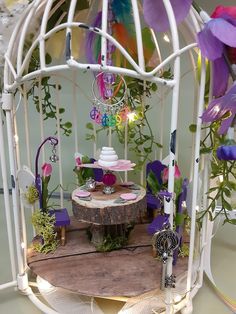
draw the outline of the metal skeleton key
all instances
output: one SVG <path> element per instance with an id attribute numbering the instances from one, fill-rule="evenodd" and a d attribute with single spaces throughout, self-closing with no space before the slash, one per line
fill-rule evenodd
<path id="1" fill-rule="evenodd" d="M 179 243 L 179 237 L 178 233 L 170 229 L 170 225 L 168 223 L 163 229 L 155 233 L 153 237 L 153 246 L 155 249 L 159 257 L 161 258 L 162 262 L 162 267 L 161 286 L 161 290 L 164 290 L 164 288 L 169 287 L 174 287 L 175 282 L 175 278 L 173 275 L 169 276 L 167 276 L 167 265 L 168 257 L 172 256 L 173 251 L 178 247 Z"/>

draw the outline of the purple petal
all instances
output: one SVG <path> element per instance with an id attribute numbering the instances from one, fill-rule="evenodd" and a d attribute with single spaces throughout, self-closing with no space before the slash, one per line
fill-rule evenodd
<path id="1" fill-rule="evenodd" d="M 219 97 L 225 94 L 226 90 L 227 90 L 229 73 L 228 67 L 224 59 L 225 58 L 219 58 L 213 61 L 213 96 L 215 97 Z"/>
<path id="2" fill-rule="evenodd" d="M 227 132 L 233 121 L 234 120 L 235 114 L 231 114 L 230 117 L 227 118 L 222 120 L 221 126 L 220 127 L 218 131 L 218 134 L 222 135 L 227 133 Z"/>
<path id="3" fill-rule="evenodd" d="M 227 45 L 231 47 L 236 47 L 236 27 L 227 21 L 221 18 L 216 18 L 218 19 L 213 19 L 208 22 L 210 28 L 213 35 L 217 38 L 222 42 Z"/>
<path id="4" fill-rule="evenodd" d="M 217 158 L 220 160 L 236 160 L 236 146 L 234 145 L 229 145 L 227 146 L 222 146 L 218 147 L 217 152 L 216 150 L 217 156 Z"/>
<path id="5" fill-rule="evenodd" d="M 170 26 L 169 27 L 169 22 L 165 8 L 162 0 L 143 0 L 143 6 L 144 18 L 147 24 L 156 31 L 159 32 L 163 32 L 169 30 Z M 184 20 L 187 15 L 188 14 L 191 7 L 192 0 L 170 0 L 175 16 L 177 24 Z"/>
<path id="6" fill-rule="evenodd" d="M 202 55 L 210 60 L 214 60 L 220 58 L 222 55 L 224 46 L 222 42 L 213 35 L 211 29 L 210 24 L 212 20 L 207 23 L 202 31 L 198 33 L 197 38 L 198 44 L 201 51 Z"/>
<path id="7" fill-rule="evenodd" d="M 86 57 L 89 63 L 93 64 L 98 62 L 98 60 L 95 60 L 94 54 L 94 44 L 97 37 L 97 35 L 95 32 L 89 31 L 88 31 L 86 35 L 85 43 Z M 93 27 L 101 27 L 102 13 L 100 10 L 97 15 L 91 25 Z"/>
<path id="8" fill-rule="evenodd" d="M 154 219 L 151 224 L 149 224 L 147 228 L 148 234 L 152 235 L 153 234 L 158 231 L 162 229 L 165 223 L 166 224 L 168 221 L 168 215 L 164 214 L 166 215 L 159 215 L 156 217 Z"/>
<path id="9" fill-rule="evenodd" d="M 211 101 L 208 107 L 204 112 L 201 118 L 203 122 L 212 122 L 218 120 L 221 116 L 222 111 L 221 102 L 222 97 L 220 98 L 218 98 Z"/>
<path id="10" fill-rule="evenodd" d="M 228 112 L 230 112 L 230 116 L 222 120 L 221 126 L 218 132 L 220 134 L 225 134 L 232 123 L 236 114 L 236 84 L 234 84 L 227 92 L 225 95 L 219 98 L 215 99 L 211 101 L 208 107 L 205 111 L 202 116 L 202 121 L 205 122 L 212 122 L 217 120 L 221 118 Z"/>
<path id="11" fill-rule="evenodd" d="M 235 17 L 230 15 L 226 13 L 224 13 L 222 14 L 216 18 L 221 18 L 233 25 L 236 26 L 236 15 Z"/>

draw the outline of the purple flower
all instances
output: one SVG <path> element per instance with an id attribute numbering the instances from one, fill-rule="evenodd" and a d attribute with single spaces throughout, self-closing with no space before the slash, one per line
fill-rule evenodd
<path id="1" fill-rule="evenodd" d="M 232 8 L 224 8 L 224 10 L 220 10 L 216 9 L 212 15 L 213 18 L 208 21 L 205 25 L 203 30 L 198 33 L 198 44 L 201 51 L 202 55 L 212 61 L 213 61 L 213 71 L 214 75 L 213 88 L 213 95 L 216 97 L 222 96 L 226 92 L 228 84 L 229 71 L 228 66 L 225 61 L 224 54 L 227 55 L 228 49 L 230 47 L 236 47 L 236 21 L 234 11 L 232 11 Z"/>
<path id="2" fill-rule="evenodd" d="M 158 192 L 158 197 L 161 198 L 166 198 L 170 199 L 172 197 L 172 193 L 171 193 L 166 190 L 160 190 L 162 191 Z"/>
<path id="3" fill-rule="evenodd" d="M 162 0 L 143 0 L 143 8 L 144 18 L 147 24 L 156 31 L 159 32 L 164 32 L 168 30 L 170 28 L 168 19 L 165 7 Z M 190 8 L 191 8 L 192 0 L 170 0 L 175 16 L 177 24 L 178 24 L 183 21 L 189 12 Z"/>
<path id="4" fill-rule="evenodd" d="M 224 96 L 215 99 L 211 101 L 208 107 L 205 111 L 202 116 L 202 121 L 205 122 L 212 122 L 220 119 L 227 114 L 230 114 L 225 117 L 224 118 L 218 131 L 219 134 L 225 134 L 233 121 L 236 113 L 236 84 L 234 84 L 227 92 Z"/>
<path id="5" fill-rule="evenodd" d="M 236 145 L 224 145 L 226 146 L 221 146 L 217 148 L 217 156 L 219 160 L 236 160 Z"/>

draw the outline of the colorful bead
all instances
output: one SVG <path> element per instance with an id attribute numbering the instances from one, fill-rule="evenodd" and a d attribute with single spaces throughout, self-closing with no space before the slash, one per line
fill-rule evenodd
<path id="1" fill-rule="evenodd" d="M 90 118 L 93 120 L 95 120 L 96 116 L 98 112 L 97 108 L 94 106 L 92 110 L 90 112 Z"/>
<path id="2" fill-rule="evenodd" d="M 108 115 L 106 113 L 104 114 L 103 114 L 102 119 L 101 123 L 102 121 L 102 126 L 105 126 L 103 127 L 108 126 L 107 121 L 108 123 Z"/>

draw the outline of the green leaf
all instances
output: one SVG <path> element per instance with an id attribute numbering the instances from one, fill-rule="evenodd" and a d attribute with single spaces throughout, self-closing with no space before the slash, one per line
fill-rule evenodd
<path id="1" fill-rule="evenodd" d="M 225 188 L 223 190 L 226 196 L 227 197 L 231 197 L 231 191 L 229 189 Z"/>
<path id="2" fill-rule="evenodd" d="M 180 226 L 184 224 L 184 221 L 186 217 L 186 215 L 182 213 L 176 213 L 175 220 L 174 218 L 176 226 Z"/>
<path id="3" fill-rule="evenodd" d="M 222 204 L 223 208 L 228 209 L 226 210 L 232 211 L 232 208 L 230 204 L 223 198 L 222 200 Z"/>
<path id="4" fill-rule="evenodd" d="M 52 61 L 52 60 L 51 56 L 47 53 L 46 54 L 46 58 L 45 56 L 46 64 L 50 64 Z"/>
<path id="5" fill-rule="evenodd" d="M 181 178 L 177 179 L 176 179 L 174 183 L 174 191 L 176 195 L 176 199 L 182 191 L 182 185 L 183 179 Z"/>
<path id="6" fill-rule="evenodd" d="M 189 127 L 190 132 L 195 133 L 197 128 L 197 125 L 195 124 L 191 124 Z"/>
<path id="7" fill-rule="evenodd" d="M 212 148 L 209 148 L 205 147 L 200 149 L 200 154 L 204 154 L 211 153 L 212 152 Z"/>
<path id="8" fill-rule="evenodd" d="M 92 133 L 92 135 L 90 134 L 86 134 L 85 137 L 86 140 L 91 140 L 95 141 L 95 137 Z"/>
<path id="9" fill-rule="evenodd" d="M 227 187 L 228 187 L 233 190 L 236 190 L 236 183 L 232 181 L 226 181 L 225 183 Z"/>
<path id="10" fill-rule="evenodd" d="M 216 206 L 216 202 L 217 201 L 213 200 L 210 207 L 211 207 L 212 211 L 214 211 Z"/>
<path id="11" fill-rule="evenodd" d="M 147 184 L 148 184 L 151 191 L 153 195 L 156 195 L 160 190 L 160 185 L 155 175 L 152 170 L 151 170 L 148 175 L 147 178 Z"/>
<path id="12" fill-rule="evenodd" d="M 65 109 L 63 108 L 59 108 L 59 114 L 61 114 L 65 112 Z"/>
<path id="13" fill-rule="evenodd" d="M 64 123 L 64 127 L 68 129 L 72 128 L 72 123 L 68 121 Z"/>
<path id="14" fill-rule="evenodd" d="M 94 130 L 94 126 L 93 123 L 90 122 L 86 124 L 86 128 L 92 130 Z"/>
<path id="15" fill-rule="evenodd" d="M 46 113 L 46 116 L 49 118 L 55 118 L 56 116 L 55 112 L 51 112 L 53 111 Z"/>
<path id="16" fill-rule="evenodd" d="M 157 88 L 157 84 L 153 83 L 152 82 L 151 89 L 153 92 L 157 91 L 158 87 Z"/>
<path id="17" fill-rule="evenodd" d="M 223 224 L 227 223 L 226 222 L 231 224 L 236 225 L 236 219 L 228 219 L 228 218 L 224 220 Z"/>

